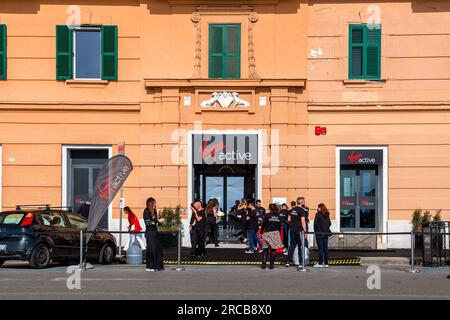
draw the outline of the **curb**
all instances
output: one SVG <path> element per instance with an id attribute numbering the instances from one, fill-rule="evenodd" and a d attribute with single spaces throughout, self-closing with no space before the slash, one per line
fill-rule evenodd
<path id="1" fill-rule="evenodd" d="M 364 266 L 374 265 L 395 266 L 410 266 L 410 261 L 408 258 L 402 257 L 361 257 L 361 265 Z"/>

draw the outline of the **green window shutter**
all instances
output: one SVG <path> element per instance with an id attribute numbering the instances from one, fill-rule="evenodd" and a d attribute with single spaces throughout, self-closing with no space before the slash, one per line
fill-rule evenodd
<path id="1" fill-rule="evenodd" d="M 223 46 L 224 41 L 223 36 L 223 30 L 225 28 L 221 25 L 209 25 L 209 78 L 223 78 L 224 53 Z"/>
<path id="2" fill-rule="evenodd" d="M 64 25 L 57 25 L 56 28 L 56 76 L 57 80 L 65 80 L 73 78 L 73 32 L 68 26 Z"/>
<path id="3" fill-rule="evenodd" d="M 209 78 L 240 78 L 240 25 L 236 24 L 225 25 L 217 24 L 211 24 L 209 27 Z"/>
<path id="4" fill-rule="evenodd" d="M 7 73 L 7 29 L 6 25 L 0 25 L 0 79 L 6 79 Z"/>
<path id="5" fill-rule="evenodd" d="M 381 72 L 381 25 L 349 25 L 349 79 L 379 79 Z"/>
<path id="6" fill-rule="evenodd" d="M 241 61 L 240 52 L 240 25 L 227 25 L 224 32 L 225 36 L 225 73 L 224 78 L 240 78 L 240 59 Z"/>
<path id="7" fill-rule="evenodd" d="M 379 79 L 380 77 L 381 50 L 381 27 L 378 25 L 373 25 L 371 26 L 366 26 L 367 33 L 366 42 L 366 77 L 373 79 Z"/>
<path id="8" fill-rule="evenodd" d="M 102 80 L 118 80 L 118 31 L 117 26 L 102 26 Z"/>

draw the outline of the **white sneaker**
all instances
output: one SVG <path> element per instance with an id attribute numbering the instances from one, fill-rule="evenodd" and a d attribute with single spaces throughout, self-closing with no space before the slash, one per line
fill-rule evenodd
<path id="1" fill-rule="evenodd" d="M 157 270 L 155 269 L 147 269 L 145 271 L 150 272 L 154 272 Z"/>
<path id="2" fill-rule="evenodd" d="M 312 267 L 317 268 L 323 268 L 324 266 L 320 264 L 316 264 Z"/>
<path id="3" fill-rule="evenodd" d="M 248 254 L 255 253 L 251 250 L 244 251 L 246 252 L 244 253 Z"/>
<path id="4" fill-rule="evenodd" d="M 324 265 L 323 266 L 323 267 L 328 268 L 330 266 L 326 264 Z"/>
<path id="5" fill-rule="evenodd" d="M 264 250 L 261 249 L 257 252 L 259 253 L 263 253 Z"/>

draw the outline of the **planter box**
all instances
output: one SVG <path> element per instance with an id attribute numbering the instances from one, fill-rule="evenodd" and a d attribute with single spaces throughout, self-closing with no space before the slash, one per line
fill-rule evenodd
<path id="1" fill-rule="evenodd" d="M 176 231 L 159 231 L 159 237 L 161 245 L 164 248 L 168 248 L 177 247 L 178 236 Z"/>

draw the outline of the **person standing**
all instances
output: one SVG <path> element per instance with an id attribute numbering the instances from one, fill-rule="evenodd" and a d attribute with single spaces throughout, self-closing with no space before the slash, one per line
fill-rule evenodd
<path id="1" fill-rule="evenodd" d="M 124 213 L 127 215 L 129 224 L 128 228 L 128 232 L 130 232 L 130 237 L 124 248 L 125 251 L 128 251 L 129 247 L 135 242 L 137 241 L 143 251 L 146 247 L 142 239 L 141 238 L 141 234 L 135 234 L 142 231 L 142 227 L 140 225 L 139 220 L 137 217 L 127 205 L 124 209 Z"/>
<path id="2" fill-rule="evenodd" d="M 260 248 L 262 248 L 262 244 L 259 238 L 258 233 L 258 219 L 256 209 L 253 202 L 249 200 L 248 204 L 246 220 L 247 224 L 247 228 L 248 242 L 249 246 L 247 251 L 245 252 L 248 253 L 254 253 L 257 249 L 259 243 Z"/>
<path id="3" fill-rule="evenodd" d="M 207 206 L 205 210 L 206 218 L 206 227 L 208 239 L 208 244 L 210 243 L 214 243 L 217 248 L 218 244 L 218 241 L 216 229 L 217 223 L 217 210 L 215 201 L 211 199 L 210 201 L 209 199 Z"/>
<path id="4" fill-rule="evenodd" d="M 206 223 L 206 218 L 205 213 L 200 200 L 197 198 L 191 206 L 191 211 L 192 211 L 190 223 L 191 237 L 191 242 L 192 246 L 190 255 L 191 257 L 204 256 L 206 253 L 205 245 Z"/>
<path id="5" fill-rule="evenodd" d="M 164 270 L 163 261 L 163 254 L 161 245 L 158 236 L 158 226 L 166 221 L 162 218 L 158 220 L 157 211 L 157 204 L 155 198 L 149 197 L 146 202 L 146 207 L 144 210 L 143 216 L 146 226 L 146 230 L 145 234 L 147 243 L 146 258 L 146 271 L 160 271 Z"/>
<path id="6" fill-rule="evenodd" d="M 260 251 L 264 250 L 263 249 L 261 237 L 261 227 L 264 216 L 266 213 L 266 211 L 264 207 L 262 207 L 262 203 L 260 199 L 258 199 L 257 201 L 256 199 L 255 205 L 257 214 L 258 222 L 258 237 L 260 244 L 261 242 Z"/>
<path id="7" fill-rule="evenodd" d="M 286 262 L 285 266 L 288 267 L 293 263 L 293 257 L 295 249 L 298 245 L 298 252 L 299 264 L 302 261 L 301 256 L 301 244 L 306 238 L 306 233 L 304 239 L 301 239 L 301 231 L 307 230 L 306 224 L 306 220 L 305 211 L 301 206 L 302 200 L 304 198 L 298 197 L 296 203 L 296 204 L 291 210 L 289 214 L 288 218 L 290 233 L 290 244 L 288 254 L 288 259 Z"/>
<path id="8" fill-rule="evenodd" d="M 89 217 L 89 212 L 91 203 L 89 198 L 89 200 L 83 202 L 83 204 L 78 208 L 77 213 L 84 217 L 86 219 L 90 218 Z"/>
<path id="9" fill-rule="evenodd" d="M 276 250 L 284 248 L 281 240 L 280 235 L 281 224 L 278 210 L 278 206 L 275 204 L 269 204 L 269 212 L 264 216 L 262 224 L 262 231 L 264 243 L 263 259 L 262 262 L 261 269 L 266 269 L 267 260 L 270 255 L 270 263 L 269 268 L 273 270 L 276 256 Z"/>
<path id="10" fill-rule="evenodd" d="M 280 221 L 282 225 L 282 233 L 281 237 L 285 248 L 285 254 L 289 254 L 288 253 L 287 249 L 289 245 L 288 241 L 289 237 L 288 235 L 289 233 L 288 221 L 287 221 L 289 213 L 289 211 L 286 203 L 284 203 L 280 211 Z"/>
<path id="11" fill-rule="evenodd" d="M 316 240 L 319 251 L 319 263 L 314 266 L 319 268 L 324 267 L 329 267 L 328 262 L 329 257 L 328 250 L 328 238 L 331 233 L 330 229 L 331 223 L 329 210 L 327 208 L 324 203 L 320 203 L 314 220 L 314 232 L 321 233 L 316 235 Z"/>

